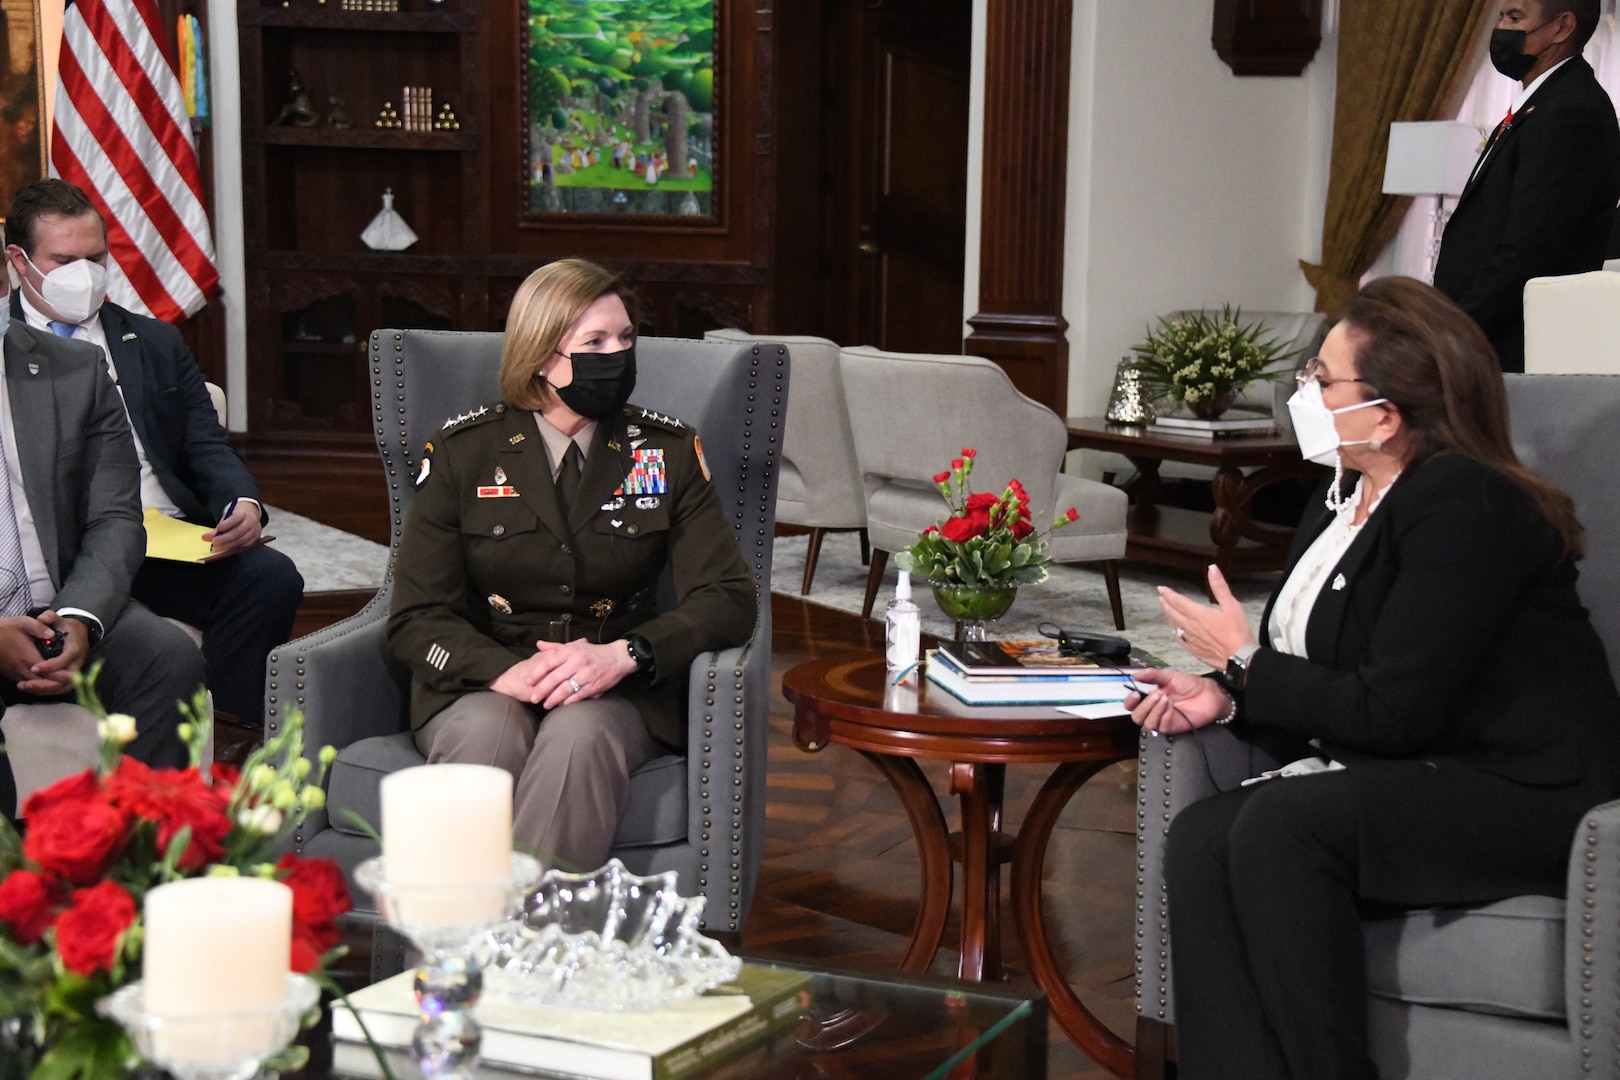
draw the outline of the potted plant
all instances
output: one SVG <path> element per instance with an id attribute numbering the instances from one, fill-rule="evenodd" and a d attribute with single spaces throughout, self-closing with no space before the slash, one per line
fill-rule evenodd
<path id="1" fill-rule="evenodd" d="M 1242 324 L 1240 310 L 1225 304 L 1217 317 L 1202 310 L 1173 319 L 1161 318 L 1157 329 L 1150 329 L 1145 341 L 1131 347 L 1136 357 L 1128 369 L 1138 372 L 1144 387 L 1156 397 L 1183 405 L 1196 416 L 1211 420 L 1227 410 L 1242 390 L 1258 379 L 1277 376 L 1292 356 L 1257 323 Z"/>

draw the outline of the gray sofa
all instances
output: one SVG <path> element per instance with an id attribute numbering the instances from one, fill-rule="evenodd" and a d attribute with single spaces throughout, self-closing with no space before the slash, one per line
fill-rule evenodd
<path id="1" fill-rule="evenodd" d="M 770 575 L 774 535 L 775 489 L 785 423 L 790 363 L 786 349 L 644 337 L 638 344 L 638 384 L 634 399 L 695 427 L 745 558 L 756 574 L 758 618 L 748 645 L 698 657 L 689 670 L 688 755 L 659 757 L 633 774 L 629 808 L 618 829 L 612 853 L 638 874 L 677 870 L 682 894 L 706 896 L 705 925 L 712 932 L 739 933 L 746 917 L 763 845 L 768 706 L 770 691 Z M 424 762 L 406 729 L 407 674 L 388 649 L 383 631 L 392 590 L 392 567 L 376 597 L 355 616 L 275 650 L 268 661 L 266 733 L 276 734 L 289 707 L 303 709 L 309 753 L 328 743 L 340 751 L 327 783 L 327 807 L 304 818 L 293 837 L 295 851 L 334 858 L 347 872 L 378 851 L 368 827 L 378 823 L 378 784 L 388 773 Z M 374 426 L 392 504 L 392 549 L 397 545 L 414 490 L 412 482 L 424 442 L 448 417 L 500 398 L 497 381 L 501 334 L 379 329 L 370 341 Z M 354 891 L 357 908 L 370 907 L 369 895 Z M 660 590 L 665 601 L 672 595 L 667 579 Z"/>
<path id="2" fill-rule="evenodd" d="M 1372 1055 L 1384 1080 L 1469 1080 L 1620 1076 L 1620 805 L 1619 801 L 1592 808 L 1571 842 L 1567 900 L 1525 895 L 1478 908 L 1421 910 L 1365 923 Z M 1524 463 L 1571 495 L 1585 529 L 1587 554 L 1580 566 L 1580 592 L 1620 679 L 1620 498 L 1616 497 L 1612 464 L 1620 452 L 1620 375 L 1508 375 L 1507 384 L 1515 445 Z M 1169 825 L 1180 808 L 1280 762 L 1263 762 L 1225 728 L 1205 728 L 1197 738 L 1142 738 L 1138 781 L 1137 1076 L 1161 1076 L 1174 1012 L 1162 856 Z"/>

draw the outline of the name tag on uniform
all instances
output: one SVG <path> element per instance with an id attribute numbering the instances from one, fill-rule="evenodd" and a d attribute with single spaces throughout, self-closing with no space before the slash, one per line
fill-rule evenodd
<path id="1" fill-rule="evenodd" d="M 477 488 L 477 497 L 481 499 L 488 498 L 502 498 L 519 497 L 515 487 L 508 485 L 501 486 L 481 486 Z"/>

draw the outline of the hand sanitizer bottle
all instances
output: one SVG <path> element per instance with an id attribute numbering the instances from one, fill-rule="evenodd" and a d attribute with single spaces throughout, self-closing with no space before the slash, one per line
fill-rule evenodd
<path id="1" fill-rule="evenodd" d="M 902 672 L 915 666 L 919 658 L 920 640 L 920 610 L 911 599 L 910 573 L 903 570 L 899 573 L 894 598 L 887 607 L 885 617 L 886 667 L 889 672 Z"/>

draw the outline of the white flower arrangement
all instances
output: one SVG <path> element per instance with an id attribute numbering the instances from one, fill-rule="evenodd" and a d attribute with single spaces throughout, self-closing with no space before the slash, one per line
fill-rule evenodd
<path id="1" fill-rule="evenodd" d="M 1195 411 L 1218 411 L 1228 399 L 1259 378 L 1279 375 L 1285 362 L 1294 359 L 1279 342 L 1263 334 L 1261 324 L 1241 324 L 1239 311 L 1226 304 L 1217 318 L 1204 311 L 1172 320 L 1160 318 L 1158 329 L 1150 329 L 1146 341 L 1131 347 L 1136 356 L 1130 367 L 1139 373 L 1144 386 L 1153 396 L 1185 404 Z"/>

